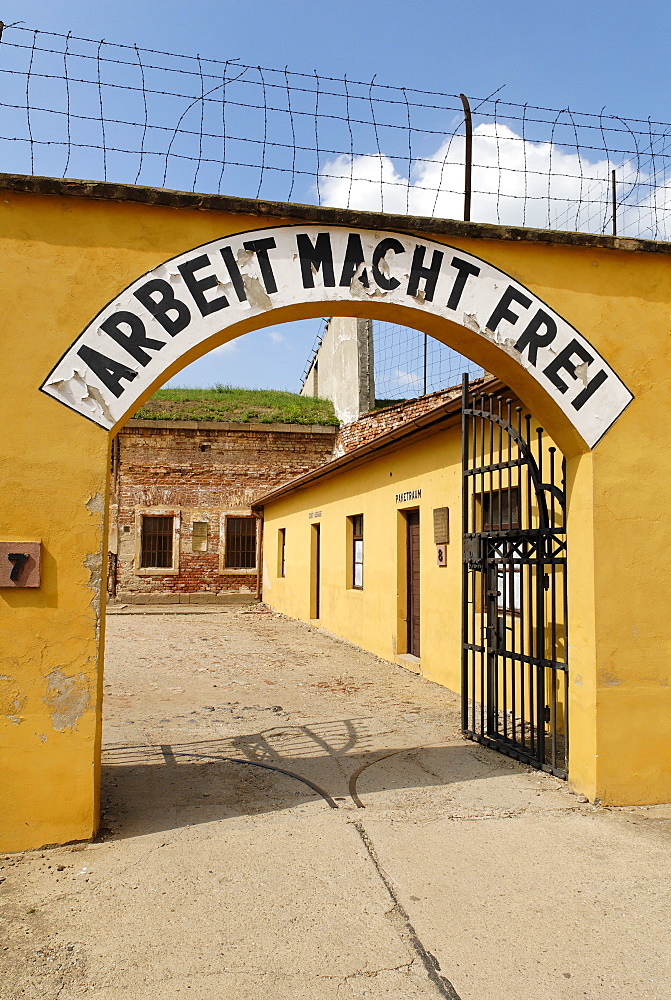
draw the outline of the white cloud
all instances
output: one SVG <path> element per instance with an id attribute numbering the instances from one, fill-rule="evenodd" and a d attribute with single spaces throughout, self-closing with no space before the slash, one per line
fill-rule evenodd
<path id="1" fill-rule="evenodd" d="M 277 344 L 286 342 L 286 337 L 281 333 L 277 330 L 271 329 L 267 331 L 268 335 L 272 342 Z"/>
<path id="2" fill-rule="evenodd" d="M 236 353 L 238 349 L 238 345 L 236 341 L 232 340 L 223 344 L 218 347 L 213 349 L 210 353 L 222 355 L 223 354 L 231 354 Z"/>
<path id="3" fill-rule="evenodd" d="M 418 388 L 423 387 L 423 378 L 414 373 L 405 371 L 401 369 L 395 369 L 392 374 L 389 380 L 389 385 L 405 388 Z"/>
<path id="4" fill-rule="evenodd" d="M 485 123 L 473 129 L 472 216 L 474 221 L 599 233 L 611 229 L 611 171 L 615 168 L 619 195 L 633 197 L 633 203 L 618 211 L 618 233 L 663 238 L 671 231 L 671 187 L 650 188 L 651 177 L 636 173 L 633 163 L 603 159 L 595 162 L 550 142 L 537 143 L 524 139 L 502 123 Z M 322 204 L 375 211 L 463 219 L 464 157 L 465 137 L 457 136 L 445 141 L 432 156 L 413 162 L 409 179 L 398 172 L 391 158 L 385 155 L 340 156 L 326 163 L 319 182 Z"/>

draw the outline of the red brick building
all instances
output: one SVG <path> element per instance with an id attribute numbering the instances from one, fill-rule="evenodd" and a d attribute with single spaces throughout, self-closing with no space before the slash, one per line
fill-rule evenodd
<path id="1" fill-rule="evenodd" d="M 250 505 L 253 499 L 331 459 L 338 428 L 334 426 L 288 424 L 236 423 L 131 419 L 116 438 L 113 445 L 109 549 L 108 596 L 122 603 L 214 603 L 248 599 L 257 594 L 261 554 L 261 532 Z"/>

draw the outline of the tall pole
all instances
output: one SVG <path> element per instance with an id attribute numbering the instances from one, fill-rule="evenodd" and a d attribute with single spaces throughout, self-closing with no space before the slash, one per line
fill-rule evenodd
<path id="1" fill-rule="evenodd" d="M 427 359 L 428 339 L 428 335 L 424 333 L 424 345 L 423 368 L 423 395 L 426 395 L 427 391 Z"/>
<path id="2" fill-rule="evenodd" d="M 459 95 L 463 106 L 465 118 L 465 169 L 464 192 L 464 221 L 470 221 L 471 217 L 472 170 L 472 143 L 473 139 L 472 120 L 470 105 L 467 97 L 463 93 Z"/>

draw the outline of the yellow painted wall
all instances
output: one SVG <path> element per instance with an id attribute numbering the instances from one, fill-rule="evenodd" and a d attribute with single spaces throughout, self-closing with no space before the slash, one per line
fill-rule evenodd
<path id="1" fill-rule="evenodd" d="M 281 531 L 285 542 L 284 576 L 276 559 L 265 559 L 263 601 L 282 613 L 313 623 L 458 693 L 461 688 L 462 636 L 462 528 L 461 421 L 459 415 L 437 429 L 412 436 L 316 481 L 292 494 L 272 500 L 264 506 L 265 552 L 276 553 Z M 407 529 L 405 513 L 420 511 L 420 657 L 407 657 Z M 364 589 L 352 588 L 350 517 L 364 514 Z M 433 510 L 446 505 L 449 509 L 450 538 L 445 566 L 438 566 L 433 528 Z M 309 599 L 314 582 L 314 562 L 310 536 L 317 521 L 321 526 L 321 604 L 319 620 L 314 622 L 314 602 Z M 560 587 L 555 619 L 559 636 L 557 651 L 559 661 L 565 653 L 561 639 L 563 611 Z M 563 732 L 564 683 L 558 677 L 558 733 Z M 516 649 L 522 650 L 519 618 L 508 614 L 506 626 L 517 631 Z M 537 524 L 538 509 L 534 498 L 530 512 L 521 514 L 523 523 Z M 475 596 L 476 636 L 481 625 L 482 605 L 479 591 Z M 545 469 L 553 442 L 548 438 L 543 445 Z M 397 501 L 397 495 L 421 491 L 421 497 Z M 527 697 L 524 707 L 524 718 L 531 718 L 533 711 Z M 492 444 L 493 462 L 500 459 L 496 439 Z M 520 509 L 526 509 L 526 488 L 522 489 Z M 585 754 L 584 740 L 578 740 L 577 755 Z M 518 689 L 517 714 L 523 714 Z M 548 635 L 547 656 L 553 657 Z M 504 444 L 503 462 L 508 455 Z"/>
<path id="2" fill-rule="evenodd" d="M 261 207 L 244 212 L 197 210 L 66 195 L 53 196 L 4 190 L 0 180 L 0 220 L 3 386 L 0 396 L 0 540 L 43 540 L 43 586 L 39 591 L 0 591 L 0 851 L 91 837 L 97 826 L 102 658 L 95 604 L 103 549 L 108 437 L 102 430 L 37 391 L 47 372 L 100 308 L 140 274 L 182 251 L 224 235 L 269 226 Z M 591 454 L 581 454 L 578 440 L 552 403 L 515 362 L 468 331 L 377 302 L 362 303 L 359 315 L 417 325 L 479 361 L 511 386 L 569 456 L 569 539 L 570 561 L 572 782 L 579 791 L 612 803 L 671 801 L 671 678 L 669 636 L 671 524 L 666 511 L 671 475 L 671 452 L 662 446 L 671 382 L 668 315 L 671 298 L 671 257 L 649 245 L 646 252 L 620 240 L 611 248 L 520 242 L 493 227 L 490 239 L 481 226 L 474 238 L 433 232 L 430 237 L 478 255 L 520 280 L 574 325 L 596 346 L 636 396 L 633 402 Z M 325 312 L 299 304 L 253 321 L 257 327 Z M 349 225 L 348 212 L 322 210 L 325 222 Z M 164 378 L 199 355 L 200 349 L 184 356 Z M 241 323 L 226 338 L 252 328 Z M 385 622 L 387 641 L 394 625 Z"/>
<path id="3" fill-rule="evenodd" d="M 264 601 L 284 614 L 306 621 L 312 619 L 310 537 L 315 520 L 309 516 L 321 513 L 321 603 L 319 625 L 392 662 L 407 651 L 406 637 L 405 522 L 401 512 L 420 510 L 421 583 L 421 674 L 458 692 L 460 681 L 461 619 L 461 445 L 459 421 L 450 429 L 368 460 L 362 465 L 267 505 L 264 511 Z M 347 519 L 358 514 L 364 515 L 364 585 L 362 590 L 351 587 Z M 446 566 L 437 565 L 433 535 L 433 508 L 446 506 L 450 507 L 450 539 Z M 267 557 L 276 550 L 279 529 L 285 528 L 285 577 L 278 576 L 276 561 Z M 422 489 L 421 499 L 397 503 L 396 494 Z"/>

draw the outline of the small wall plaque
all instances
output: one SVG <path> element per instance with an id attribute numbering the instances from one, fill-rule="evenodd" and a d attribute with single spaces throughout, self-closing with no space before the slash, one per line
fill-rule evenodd
<path id="1" fill-rule="evenodd" d="M 0 588 L 39 588 L 41 580 L 40 576 L 41 562 L 41 542 L 0 542 Z"/>
<path id="2" fill-rule="evenodd" d="M 438 566 L 446 566 L 447 562 L 447 545 L 443 543 L 436 545 L 436 550 L 437 562 Z"/>
<path id="3" fill-rule="evenodd" d="M 438 545 L 449 543 L 449 509 L 445 507 L 433 509 L 434 542 Z"/>

